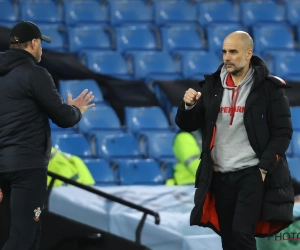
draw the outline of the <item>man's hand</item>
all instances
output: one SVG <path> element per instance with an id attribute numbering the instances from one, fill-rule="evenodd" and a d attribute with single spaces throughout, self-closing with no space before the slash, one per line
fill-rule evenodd
<path id="1" fill-rule="evenodd" d="M 262 177 L 263 182 L 264 181 L 266 176 L 267 175 L 263 172 L 262 172 L 261 168 L 260 170 Z"/>
<path id="2" fill-rule="evenodd" d="M 1 188 L 0 189 L 0 202 L 2 202 L 3 196 L 3 194 Z"/>
<path id="3" fill-rule="evenodd" d="M 192 106 L 198 101 L 201 96 L 201 93 L 200 92 L 196 92 L 194 89 L 190 88 L 185 92 L 184 98 L 183 99 L 186 104 L 190 106 Z"/>
<path id="4" fill-rule="evenodd" d="M 82 114 L 87 110 L 95 106 L 95 104 L 89 104 L 94 98 L 92 91 L 91 93 L 90 91 L 87 95 L 88 89 L 85 89 L 76 99 L 72 99 L 72 95 L 70 94 L 68 94 L 68 103 L 69 105 L 73 105 L 77 107 L 81 112 Z"/>

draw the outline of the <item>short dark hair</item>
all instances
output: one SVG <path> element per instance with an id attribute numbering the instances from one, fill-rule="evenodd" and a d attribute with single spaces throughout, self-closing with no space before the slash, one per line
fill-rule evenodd
<path id="1" fill-rule="evenodd" d="M 23 49 L 27 48 L 29 44 L 29 41 L 22 43 L 18 43 L 19 38 L 15 36 L 11 37 L 10 37 L 9 41 L 10 45 L 10 48 L 14 48 Z"/>

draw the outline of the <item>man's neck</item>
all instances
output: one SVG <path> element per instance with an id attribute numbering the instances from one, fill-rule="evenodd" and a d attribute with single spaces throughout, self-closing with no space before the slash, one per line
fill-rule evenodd
<path id="1" fill-rule="evenodd" d="M 245 68 L 244 69 L 241 73 L 240 71 L 240 74 L 234 75 L 232 75 L 232 79 L 234 83 L 235 87 L 236 86 L 240 85 L 243 79 L 244 79 L 248 72 L 250 68 L 249 66 Z"/>

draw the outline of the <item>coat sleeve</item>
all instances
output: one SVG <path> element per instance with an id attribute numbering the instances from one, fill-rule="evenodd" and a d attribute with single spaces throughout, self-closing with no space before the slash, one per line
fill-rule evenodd
<path id="1" fill-rule="evenodd" d="M 202 94 L 200 98 L 192 109 L 186 110 L 185 107 L 185 103 L 182 101 L 178 108 L 176 116 L 175 121 L 178 127 L 183 130 L 189 132 L 195 131 L 200 128 L 203 128 L 204 124 L 205 111 L 203 103 L 203 91 L 201 91 Z"/>
<path id="2" fill-rule="evenodd" d="M 284 157 L 285 153 L 289 146 L 293 131 L 292 126 L 290 108 L 288 99 L 285 95 L 283 89 L 278 87 L 279 86 L 274 86 L 270 96 L 269 117 L 269 125 L 271 134 L 271 138 L 267 146 L 263 152 L 262 156 L 258 165 L 259 167 L 268 171 L 268 174 L 272 174 L 276 167 L 280 157 Z"/>
<path id="3" fill-rule="evenodd" d="M 59 94 L 56 88 L 52 78 L 46 69 L 38 67 L 31 76 L 30 81 L 32 95 L 40 107 L 47 116 L 56 124 L 60 127 L 65 128 L 71 127 L 77 124 L 80 120 L 82 115 L 80 111 L 77 107 L 73 106 L 67 104 Z"/>

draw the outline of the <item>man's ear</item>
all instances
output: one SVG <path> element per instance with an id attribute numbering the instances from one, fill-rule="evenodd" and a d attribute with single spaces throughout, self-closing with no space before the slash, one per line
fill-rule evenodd
<path id="1" fill-rule="evenodd" d="M 253 54 L 253 50 L 251 49 L 250 48 L 247 52 L 247 59 L 250 60 Z"/>

